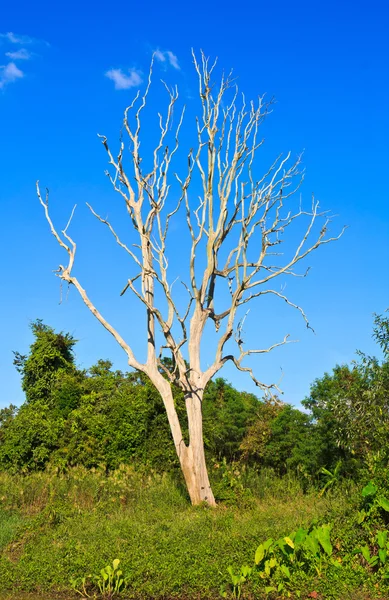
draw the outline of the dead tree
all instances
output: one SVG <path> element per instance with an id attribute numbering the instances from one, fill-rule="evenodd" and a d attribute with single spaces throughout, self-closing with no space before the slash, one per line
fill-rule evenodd
<path id="1" fill-rule="evenodd" d="M 295 270 L 299 263 L 317 248 L 339 238 L 327 236 L 328 216 L 319 211 L 319 204 L 313 199 L 309 210 L 293 209 L 294 195 L 301 184 L 300 157 L 291 162 L 290 154 L 280 155 L 259 178 L 255 172 L 255 156 L 263 141 L 259 137 L 259 128 L 271 106 L 260 97 L 257 102 L 246 103 L 244 96 L 240 96 L 231 75 L 223 77 L 216 88 L 211 79 L 215 67 L 202 54 L 200 62 L 193 56 L 195 69 L 198 76 L 201 111 L 196 121 L 196 143 L 187 155 L 187 170 L 181 175 L 172 172 L 172 161 L 179 152 L 179 140 L 184 118 L 184 108 L 180 111 L 177 123 L 173 130 L 173 114 L 178 98 L 178 90 L 164 85 L 169 96 L 165 117 L 159 116 L 159 139 L 150 158 L 150 169 L 143 169 L 140 146 L 142 117 L 148 98 L 153 70 L 152 64 L 144 95 L 138 94 L 124 113 L 122 132 L 130 144 L 130 154 L 126 155 L 126 145 L 122 140 L 117 157 L 112 153 L 106 137 L 99 136 L 108 155 L 110 169 L 107 173 L 114 189 L 122 198 L 128 213 L 130 226 L 138 241 L 129 247 L 120 238 L 110 221 L 101 217 L 88 205 L 95 217 L 108 228 L 117 243 L 132 259 L 137 271 L 126 283 L 121 295 L 130 290 L 145 307 L 146 316 L 147 360 L 143 363 L 137 359 L 131 346 L 103 316 L 77 278 L 72 274 L 77 246 L 68 232 L 74 209 L 66 227 L 58 233 L 49 214 L 48 191 L 44 198 L 37 183 L 37 192 L 53 236 L 68 255 L 67 265 L 60 265 L 57 274 L 60 279 L 75 287 L 90 311 L 122 347 L 128 358 L 129 366 L 146 374 L 160 393 L 163 400 L 176 450 L 192 503 L 216 504 L 208 476 L 204 452 L 202 417 L 202 400 L 207 383 L 230 360 L 238 370 L 248 372 L 262 392 L 268 392 L 278 386 L 259 381 L 244 360 L 252 354 L 267 353 L 289 341 L 287 336 L 267 348 L 245 349 L 242 337 L 242 318 L 247 304 L 261 296 L 270 295 L 282 300 L 299 312 L 308 326 L 308 320 L 302 308 L 290 300 L 281 289 L 273 287 L 276 277 L 307 275 Z M 170 221 L 181 210 L 185 213 L 190 242 L 185 287 L 189 295 L 186 310 L 180 311 L 168 277 L 168 261 L 166 246 Z M 211 319 L 218 339 L 213 364 L 203 369 L 200 349 L 205 326 Z M 290 255 L 280 253 L 279 248 L 289 227 L 299 218 L 307 220 L 299 241 Z M 185 396 L 190 443 L 185 443 L 173 398 L 172 385 L 179 386 Z M 215 292 L 225 285 L 224 308 L 216 307 Z M 171 352 L 173 368 L 168 368 L 161 357 L 165 351 Z M 163 292 L 164 306 L 157 306 L 155 292 Z M 173 206 L 171 188 L 172 184 L 179 190 Z M 162 348 L 158 349 L 157 336 L 163 336 Z M 323 218 L 322 228 L 317 229 L 318 218 Z M 228 348 L 236 341 L 236 352 Z"/>

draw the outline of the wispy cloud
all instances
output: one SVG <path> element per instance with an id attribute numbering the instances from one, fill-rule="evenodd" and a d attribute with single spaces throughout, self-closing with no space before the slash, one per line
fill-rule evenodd
<path id="1" fill-rule="evenodd" d="M 2 39 L 10 43 L 15 44 L 21 44 L 23 45 L 28 44 L 32 44 L 37 42 L 39 41 L 29 36 L 16 34 L 12 32 L 8 32 L 6 33 L 1 33 L 0 35 L 0 39 Z"/>
<path id="2" fill-rule="evenodd" d="M 15 81 L 24 77 L 24 73 L 18 68 L 14 62 L 9 62 L 8 64 L 0 67 L 0 89 L 4 89 L 4 87 L 10 83 L 15 82 Z"/>
<path id="3" fill-rule="evenodd" d="M 177 56 L 171 51 L 170 50 L 162 51 L 158 48 L 154 53 L 154 58 L 160 62 L 167 64 L 165 63 L 167 63 L 175 69 L 179 70 L 180 68 Z"/>
<path id="4" fill-rule="evenodd" d="M 50 46 L 47 42 L 25 35 L 15 34 L 14 32 L 9 32 L 5 33 L 0 33 L 0 45 L 5 46 L 4 50 L 6 50 L 4 53 L 8 60 L 7 64 L 0 66 L 0 90 L 4 89 L 9 83 L 12 83 L 24 77 L 25 73 L 14 63 L 17 61 L 26 61 L 34 58 L 36 54 L 27 50 L 24 46 L 29 45 L 35 47 L 41 45 Z"/>
<path id="5" fill-rule="evenodd" d="M 12 60 L 28 60 L 32 58 L 32 54 L 27 50 L 25 48 L 21 48 L 21 49 L 14 51 L 7 52 L 4 54 Z"/>
<path id="6" fill-rule="evenodd" d="M 110 79 L 114 82 L 115 89 L 119 90 L 132 88 L 140 86 L 143 80 L 141 72 L 135 69 L 130 69 L 129 68 L 127 72 L 123 72 L 122 69 L 109 69 L 105 74 L 106 77 Z"/>

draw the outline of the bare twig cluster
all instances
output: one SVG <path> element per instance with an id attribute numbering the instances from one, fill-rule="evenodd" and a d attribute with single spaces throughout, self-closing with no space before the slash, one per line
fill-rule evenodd
<path id="1" fill-rule="evenodd" d="M 125 144 L 122 139 L 117 157 L 113 154 L 105 136 L 99 136 L 108 156 L 110 168 L 107 174 L 114 189 L 122 197 L 138 240 L 131 248 L 122 241 L 110 221 L 102 217 L 88 204 L 92 214 L 107 227 L 117 243 L 132 259 L 137 272 L 125 283 L 121 296 L 130 289 L 146 308 L 148 349 L 146 363 L 139 363 L 130 346 L 100 313 L 72 272 L 77 246 L 67 232 L 75 210 L 60 235 L 49 216 L 48 193 L 44 199 L 37 184 L 37 191 L 52 233 L 69 258 L 67 266 L 60 265 L 57 276 L 76 287 L 86 305 L 100 322 L 115 338 L 127 353 L 129 365 L 153 377 L 157 370 L 188 393 L 201 392 L 209 380 L 230 360 L 240 371 L 247 371 L 264 392 L 276 386 L 256 380 L 252 368 L 243 364 L 244 359 L 253 354 L 269 353 L 275 348 L 290 342 L 288 334 L 279 342 L 262 349 L 244 349 L 243 321 L 238 310 L 261 296 L 271 295 L 285 302 L 300 313 L 306 324 L 311 327 L 303 308 L 290 300 L 284 292 L 274 288 L 274 279 L 281 276 L 305 277 L 308 271 L 298 273 L 297 265 L 316 249 L 339 238 L 343 232 L 333 237 L 326 235 L 330 218 L 319 210 L 319 203 L 313 197 L 310 210 L 290 208 L 303 179 L 300 156 L 293 161 L 290 153 L 279 156 L 259 179 L 255 173 L 255 156 L 263 141 L 259 136 L 259 128 L 273 104 L 261 97 L 255 102 L 248 102 L 240 94 L 231 73 L 223 77 L 217 89 L 211 84 L 214 67 L 202 53 L 200 62 L 193 53 L 194 64 L 198 76 L 201 113 L 196 121 L 197 142 L 187 155 L 187 173 L 181 176 L 172 172 L 172 161 L 178 150 L 185 109 L 181 110 L 173 130 L 173 115 L 179 97 L 177 88 L 171 89 L 163 82 L 168 98 L 166 115 L 159 114 L 159 138 L 152 155 L 151 169 L 144 171 L 140 147 L 142 115 L 147 103 L 153 72 L 153 61 L 144 95 L 138 93 L 125 111 L 122 132 L 130 141 L 131 153 L 128 167 L 125 158 Z M 182 207 L 185 213 L 190 240 L 188 282 L 182 281 L 189 295 L 187 307 L 181 312 L 173 296 L 172 285 L 168 278 L 168 260 L 166 246 L 170 221 Z M 200 358 L 201 339 L 208 319 L 213 321 L 218 338 L 215 360 L 206 370 L 202 370 Z M 279 251 L 287 229 L 299 218 L 306 218 L 307 225 L 292 253 L 288 257 Z M 225 286 L 225 308 L 217 310 L 215 296 L 221 285 Z M 180 188 L 176 204 L 167 210 L 172 183 Z M 166 349 L 171 352 L 174 368 L 169 368 L 161 358 Z M 156 306 L 156 286 L 164 293 L 165 307 Z M 157 350 L 156 328 L 163 334 L 163 346 Z M 226 345 L 231 339 L 236 341 L 237 352 L 226 351 Z M 315 226 L 319 218 L 324 220 L 319 232 Z M 167 141 L 173 135 L 174 140 L 170 147 Z M 195 206 L 193 197 L 199 198 Z"/>

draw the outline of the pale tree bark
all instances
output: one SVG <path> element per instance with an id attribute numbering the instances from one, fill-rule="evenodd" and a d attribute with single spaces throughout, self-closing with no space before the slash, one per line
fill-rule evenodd
<path id="1" fill-rule="evenodd" d="M 184 118 L 185 107 L 180 110 L 177 122 L 172 120 L 179 97 L 177 88 L 171 89 L 164 83 L 168 98 L 166 116 L 159 115 L 159 136 L 153 152 L 149 157 L 149 169 L 144 171 L 140 147 L 142 118 L 149 94 L 153 70 L 153 60 L 144 94 L 138 93 L 125 111 L 122 132 L 130 142 L 130 155 L 122 140 L 117 157 L 113 154 L 105 136 L 99 136 L 108 156 L 110 168 L 107 174 L 114 189 L 123 200 L 136 242 L 129 247 L 119 236 L 110 221 L 103 218 L 88 204 L 94 216 L 107 227 L 118 245 L 129 255 L 135 267 L 135 274 L 127 280 L 121 295 L 130 290 L 145 307 L 146 319 L 147 359 L 143 364 L 136 357 L 132 348 L 103 316 L 72 272 L 76 253 L 76 244 L 68 233 L 74 210 L 64 230 L 58 233 L 49 214 L 48 191 L 44 198 L 37 183 L 37 192 L 52 233 L 59 244 L 68 253 L 68 264 L 59 266 L 57 277 L 76 288 L 86 306 L 125 351 L 129 366 L 146 374 L 160 393 L 164 403 L 174 443 L 192 503 L 215 504 L 205 461 L 202 418 L 203 395 L 208 382 L 229 361 L 239 370 L 248 372 L 263 393 L 271 393 L 278 385 L 259 381 L 250 366 L 242 362 L 251 355 L 265 353 L 289 342 L 289 335 L 265 348 L 244 349 L 243 326 L 247 313 L 246 304 L 268 295 L 285 302 L 300 313 L 306 324 L 310 328 L 306 313 L 284 293 L 283 287 L 275 289 L 275 278 L 305 277 L 309 269 L 299 273 L 296 269 L 300 262 L 319 247 L 339 238 L 344 230 L 334 237 L 326 236 L 330 218 L 320 211 L 318 202 L 313 198 L 310 210 L 293 209 L 293 198 L 303 179 L 300 169 L 301 157 L 291 161 L 291 154 L 280 155 L 259 178 L 255 172 L 255 156 L 264 141 L 259 138 L 259 128 L 273 103 L 262 100 L 248 103 L 240 96 L 231 76 L 222 76 L 219 86 L 214 86 L 211 80 L 216 63 L 211 66 L 203 54 L 199 63 L 193 53 L 194 66 L 198 77 L 201 112 L 196 121 L 196 143 L 187 155 L 187 171 L 182 175 L 172 172 L 172 163 L 179 150 L 179 140 Z M 171 220 L 182 208 L 185 214 L 190 244 L 187 271 L 182 282 L 189 296 L 186 308 L 181 311 L 168 276 L 167 239 Z M 206 325 L 210 320 L 214 323 L 217 346 L 213 362 L 204 370 L 201 359 L 201 346 Z M 185 444 L 173 397 L 173 386 L 178 386 L 185 397 L 190 442 Z M 283 243 L 285 234 L 296 223 L 304 220 L 305 225 L 295 249 L 284 253 L 275 250 Z M 162 358 L 167 351 L 173 360 L 171 369 Z M 159 306 L 156 300 L 157 293 L 164 298 L 164 305 Z M 236 351 L 228 347 L 235 341 Z M 325 219 L 318 229 L 318 219 Z M 224 307 L 216 307 L 222 300 Z"/>

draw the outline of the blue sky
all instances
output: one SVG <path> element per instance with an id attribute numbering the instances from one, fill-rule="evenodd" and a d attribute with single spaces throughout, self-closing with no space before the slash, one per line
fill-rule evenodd
<path id="1" fill-rule="evenodd" d="M 127 367 L 121 350 L 84 307 L 73 289 L 60 306 L 59 285 L 52 272 L 64 258 L 49 233 L 34 192 L 36 178 L 50 188 L 53 218 L 62 227 L 74 203 L 79 203 L 72 231 L 78 243 L 77 275 L 96 303 L 142 354 L 143 319 L 134 300 L 117 297 L 127 276 L 123 258 L 84 206 L 86 200 L 121 221 L 117 200 L 104 175 L 106 157 L 96 134 L 105 133 L 116 144 L 122 112 L 146 74 L 152 51 L 161 51 L 156 75 L 176 84 L 189 107 L 194 110 L 196 82 L 189 48 L 203 49 L 207 55 L 219 57 L 219 65 L 227 70 L 232 67 L 247 98 L 266 92 L 278 100 L 264 128 L 266 160 L 282 151 L 304 152 L 306 178 L 302 192 L 307 203 L 313 191 L 323 207 L 339 216 L 333 224 L 334 234 L 345 224 L 350 225 L 342 240 L 321 250 L 307 263 L 314 268 L 306 279 L 292 282 L 288 290 L 293 300 L 303 305 L 317 334 L 307 331 L 296 315 L 275 303 L 256 305 L 250 312 L 249 342 L 264 338 L 275 341 L 286 332 L 301 342 L 250 362 L 258 376 L 267 381 L 278 379 L 282 368 L 284 400 L 296 404 L 307 394 L 311 382 L 338 363 L 352 361 L 356 348 L 375 352 L 371 338 L 372 312 L 383 312 L 389 304 L 389 218 L 387 180 L 389 119 L 388 12 L 387 2 L 294 2 L 197 3 L 117 2 L 110 7 L 88 2 L 51 3 L 38 1 L 4 5 L 2 10 L 0 46 L 0 116 L 2 140 L 0 182 L 2 260 L 1 295 L 2 333 L 0 345 L 0 406 L 23 401 L 19 377 L 12 364 L 12 350 L 26 351 L 31 341 L 29 323 L 38 317 L 59 330 L 70 331 L 78 339 L 77 360 L 85 368 L 100 358 L 110 358 L 119 369 Z M 249 377 L 230 368 L 221 373 L 240 389 L 256 391 Z M 156 92 L 150 107 L 156 109 L 165 98 Z M 182 231 L 176 231 L 176 243 L 179 250 Z"/>

